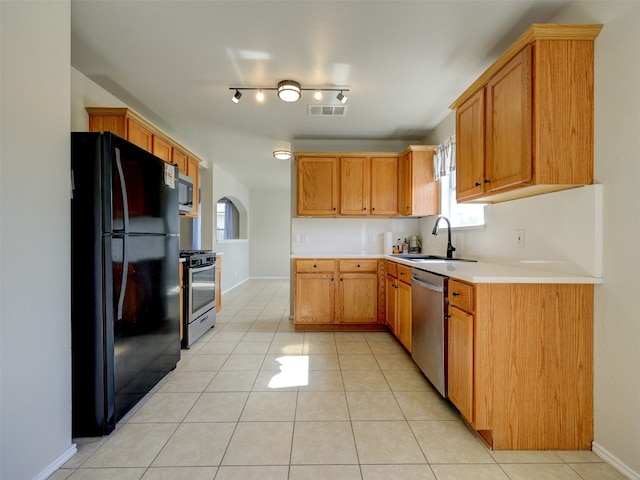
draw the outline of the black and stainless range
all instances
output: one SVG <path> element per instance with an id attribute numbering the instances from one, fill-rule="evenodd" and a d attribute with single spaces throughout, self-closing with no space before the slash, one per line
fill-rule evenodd
<path id="1" fill-rule="evenodd" d="M 215 279 L 216 253 L 208 250 L 182 250 L 179 255 L 184 258 L 183 267 L 183 280 L 184 284 L 183 295 L 184 312 L 183 317 L 183 331 L 182 348 L 189 348 L 194 342 L 215 325 L 216 319 L 215 303 L 216 291 Z"/>

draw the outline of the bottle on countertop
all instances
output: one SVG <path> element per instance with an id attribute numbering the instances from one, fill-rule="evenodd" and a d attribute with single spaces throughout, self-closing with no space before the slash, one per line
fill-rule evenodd
<path id="1" fill-rule="evenodd" d="M 404 254 L 408 254 L 409 252 L 409 244 L 406 238 L 402 244 L 402 253 Z"/>

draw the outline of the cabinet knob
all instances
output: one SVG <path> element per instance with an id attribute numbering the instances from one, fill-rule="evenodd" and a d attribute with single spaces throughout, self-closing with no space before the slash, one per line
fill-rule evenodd
<path id="1" fill-rule="evenodd" d="M 315 264 L 314 263 L 313 268 L 317 268 L 317 265 Z"/>
<path id="2" fill-rule="evenodd" d="M 357 264 L 357 268 L 360 268 L 360 264 Z"/>
<path id="3" fill-rule="evenodd" d="M 372 211 L 375 211 L 375 207 L 374 208 L 373 206 Z"/>
<path id="4" fill-rule="evenodd" d="M 489 179 L 485 179 L 484 182 L 485 183 L 490 183 L 490 180 Z"/>
<path id="5" fill-rule="evenodd" d="M 453 297 L 457 297 L 461 295 L 457 292 L 453 292 L 452 295 Z"/>
<path id="6" fill-rule="evenodd" d="M 363 211 L 366 211 L 366 207 L 363 207 Z"/>
<path id="7" fill-rule="evenodd" d="M 475 182 L 475 186 L 477 187 L 482 185 L 481 184 L 480 182 Z"/>
<path id="8" fill-rule="evenodd" d="M 336 211 L 336 207 L 333 207 L 333 211 Z"/>

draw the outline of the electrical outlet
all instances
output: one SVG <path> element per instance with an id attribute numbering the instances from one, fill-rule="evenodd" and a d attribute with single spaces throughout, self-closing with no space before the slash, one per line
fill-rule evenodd
<path id="1" fill-rule="evenodd" d="M 524 248 L 525 246 L 525 229 L 516 229 L 516 248 Z"/>
<path id="2" fill-rule="evenodd" d="M 373 234 L 369 234 L 368 237 L 368 244 L 373 244 L 374 242 L 374 236 Z"/>
<path id="3" fill-rule="evenodd" d="M 293 236 L 293 243 L 299 243 L 300 241 L 300 234 L 298 233 L 294 233 Z"/>
<path id="4" fill-rule="evenodd" d="M 307 233 L 303 233 L 305 234 L 302 234 L 302 243 L 304 244 L 308 243 L 308 240 L 309 238 Z"/>

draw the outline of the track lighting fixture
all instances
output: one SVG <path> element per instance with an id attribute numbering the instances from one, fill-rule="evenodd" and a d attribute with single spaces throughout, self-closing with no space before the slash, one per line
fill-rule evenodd
<path id="1" fill-rule="evenodd" d="M 260 102 L 264 101 L 264 91 L 270 90 L 276 91 L 279 98 L 286 102 L 294 102 L 300 99 L 302 91 L 314 91 L 314 100 L 319 101 L 322 97 L 322 92 L 326 91 L 339 92 L 337 98 L 341 103 L 345 104 L 348 100 L 344 93 L 349 91 L 349 89 L 341 88 L 323 87 L 303 88 L 298 81 L 291 80 L 283 80 L 278 83 L 276 87 L 239 87 L 241 86 L 228 87 L 235 92 L 231 100 L 237 104 L 242 96 L 241 91 L 248 90 L 257 90 L 256 99 Z"/>
<path id="2" fill-rule="evenodd" d="M 274 150 L 273 153 L 274 158 L 278 159 L 279 160 L 289 160 L 292 156 L 292 152 L 288 150 L 280 149 L 276 150 Z"/>

